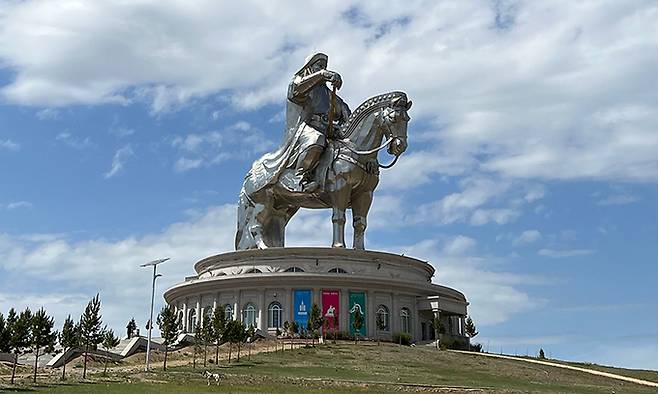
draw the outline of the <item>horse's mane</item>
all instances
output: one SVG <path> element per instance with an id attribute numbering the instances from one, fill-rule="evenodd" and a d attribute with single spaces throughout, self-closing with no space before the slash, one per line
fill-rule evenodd
<path id="1" fill-rule="evenodd" d="M 394 98 L 402 97 L 407 98 L 405 92 L 395 91 L 387 93 L 381 94 L 370 98 L 357 107 L 352 113 L 344 124 L 340 127 L 339 134 L 342 138 L 346 138 L 350 136 L 362 120 L 378 109 L 386 107 Z"/>

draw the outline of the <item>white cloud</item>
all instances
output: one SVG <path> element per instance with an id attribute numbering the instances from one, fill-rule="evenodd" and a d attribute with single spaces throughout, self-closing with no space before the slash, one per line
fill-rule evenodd
<path id="1" fill-rule="evenodd" d="M 489 223 L 506 224 L 515 220 L 521 215 L 523 206 L 542 197 L 544 195 L 536 193 L 540 186 L 478 175 L 461 179 L 459 185 L 462 190 L 448 195 L 437 201 L 423 204 L 417 207 L 416 211 L 411 213 L 408 220 L 411 224 L 422 223 L 429 223 L 450 224 L 458 222 L 468 222 L 474 226 L 480 226 Z M 527 197 L 532 193 L 532 198 Z"/>
<path id="2" fill-rule="evenodd" d="M 16 201 L 18 202 L 13 202 L 6 205 L 6 209 L 8 210 L 23 209 L 29 209 L 33 207 L 33 204 L 27 201 Z"/>
<path id="3" fill-rule="evenodd" d="M 175 171 L 182 172 L 194 169 L 216 165 L 230 159 L 248 159 L 273 148 L 275 144 L 267 139 L 261 130 L 244 121 L 239 121 L 220 131 L 211 131 L 203 133 L 193 133 L 175 136 L 170 142 L 171 146 L 176 149 L 181 156 L 175 161 L 174 166 Z"/>
<path id="4" fill-rule="evenodd" d="M 9 139 L 5 139 L 7 140 L 0 140 L 0 149 L 5 149 L 11 151 L 18 151 L 20 148 L 20 144 L 16 143 Z"/>
<path id="5" fill-rule="evenodd" d="M 110 170 L 103 176 L 107 179 L 111 178 L 120 172 L 130 157 L 134 156 L 134 153 L 130 145 L 127 145 L 117 150 L 113 158 L 112 164 Z"/>
<path id="6" fill-rule="evenodd" d="M 538 254 L 542 256 L 554 258 L 565 258 L 570 257 L 585 256 L 590 255 L 595 253 L 595 251 L 590 249 L 564 249 L 560 250 L 547 248 L 543 248 L 538 251 Z"/>
<path id="7" fill-rule="evenodd" d="M 537 230 L 526 230 L 521 233 L 513 242 L 513 243 L 517 245 L 530 244 L 535 242 L 541 239 L 542 237 L 541 232 Z"/>
<path id="8" fill-rule="evenodd" d="M 459 235 L 451 239 L 444 245 L 443 249 L 443 253 L 453 256 L 456 255 L 462 255 L 467 252 L 471 251 L 475 247 L 477 242 L 472 238 L 463 235 Z"/>
<path id="9" fill-rule="evenodd" d="M 611 195 L 597 201 L 597 205 L 602 206 L 625 205 L 633 203 L 639 201 L 639 198 L 633 195 L 627 194 L 617 194 L 615 195 Z"/>
<path id="10" fill-rule="evenodd" d="M 73 148 L 82 150 L 83 149 L 92 148 L 97 146 L 93 143 L 90 137 L 87 136 L 83 138 L 75 136 L 69 132 L 61 132 L 56 135 L 55 140 L 63 143 Z"/>
<path id="11" fill-rule="evenodd" d="M 477 226 L 483 225 L 488 223 L 493 222 L 500 225 L 509 223 L 517 218 L 520 214 L 520 210 L 507 208 L 505 209 L 477 209 L 472 215 L 470 219 L 470 224 Z"/>
<path id="12" fill-rule="evenodd" d="M 587 179 L 658 181 L 657 100 L 651 83 L 658 59 L 647 55 L 657 43 L 656 4 L 624 3 L 527 2 L 510 7 L 493 7 L 487 3 L 455 3 L 427 2 L 390 6 L 383 10 L 377 2 L 308 3 L 303 11 L 295 4 L 271 5 L 204 1 L 193 5 L 147 1 L 134 5 L 101 0 L 92 2 L 15 2 L 4 4 L 0 19 L 0 58 L 16 77 L 1 89 L 6 98 L 17 104 L 56 106 L 79 104 L 149 102 L 154 111 L 163 111 L 219 92 L 225 101 L 248 109 L 284 101 L 287 82 L 306 54 L 317 48 L 330 54 L 330 67 L 342 72 L 345 83 L 341 93 L 354 106 L 367 97 L 386 90 L 406 89 L 415 103 L 411 116 L 431 121 L 437 128 L 431 133 L 435 143 L 408 155 L 409 163 L 399 165 L 414 172 L 394 170 L 388 185 L 421 184 L 434 174 L 459 174 L 471 168 L 498 173 L 508 178 Z M 121 61 L 121 67 L 106 61 L 108 54 Z M 419 131 L 410 128 L 411 145 Z M 76 68 L 70 68 L 71 59 L 76 58 Z M 304 18 L 310 13 L 323 18 Z"/>
<path id="13" fill-rule="evenodd" d="M 57 315 L 59 325 L 67 313 L 77 314 L 92 296 L 99 292 L 104 303 L 103 312 L 111 326 L 122 331 L 126 321 L 134 315 L 141 324 L 145 324 L 150 290 L 150 275 L 146 270 L 139 268 L 140 264 L 158 257 L 172 257 L 172 261 L 159 267 L 164 276 L 158 282 L 159 295 L 166 288 L 180 281 L 192 272 L 194 262 L 209 255 L 232 249 L 234 227 L 225 225 L 235 220 L 235 206 L 228 205 L 209 209 L 201 215 L 186 222 L 175 223 L 162 231 L 141 237 L 131 237 L 114 241 L 102 239 L 73 242 L 59 236 L 42 236 L 16 237 L 0 234 L 0 269 L 8 273 L 3 279 L 3 290 L 0 295 L 0 304 L 5 310 L 8 306 L 25 305 L 36 307 L 41 304 Z M 27 282 L 30 286 L 20 286 Z M 157 302 L 163 304 L 159 296 Z"/>
<path id="14" fill-rule="evenodd" d="M 520 314 L 541 306 L 545 304 L 545 300 L 532 297 L 527 293 L 519 288 L 520 286 L 535 285 L 545 283 L 544 279 L 533 276 L 493 270 L 489 266 L 500 265 L 500 258 L 479 256 L 474 249 L 475 241 L 467 237 L 460 236 L 446 240 L 443 245 L 435 240 L 425 240 L 410 246 L 400 248 L 407 255 L 426 260 L 435 267 L 436 273 L 433 282 L 455 288 L 464 293 L 470 303 L 469 312 L 479 326 L 488 326 L 502 323 L 510 319 L 515 315 Z"/>
<path id="15" fill-rule="evenodd" d="M 60 111 L 52 108 L 48 108 L 40 110 L 36 113 L 36 117 L 40 120 L 54 120 L 58 119 L 60 115 Z"/>

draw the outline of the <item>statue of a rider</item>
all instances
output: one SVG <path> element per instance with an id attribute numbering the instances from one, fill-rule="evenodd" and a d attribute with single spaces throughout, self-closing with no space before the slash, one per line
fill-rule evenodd
<path id="1" fill-rule="evenodd" d="M 342 78 L 338 73 L 327 69 L 328 56 L 322 53 L 316 53 L 306 59 L 305 64 L 295 74 L 289 86 L 287 98 L 293 104 L 299 106 L 299 111 L 293 111 L 295 119 L 287 119 L 286 124 L 296 129 L 298 138 L 296 142 L 298 155 L 296 163 L 296 174 L 301 177 L 298 191 L 313 192 L 318 188 L 318 183 L 313 180 L 313 171 L 316 167 L 327 143 L 327 138 L 334 138 L 334 131 L 350 116 L 350 110 L 348 106 L 341 98 L 336 95 L 336 90 L 342 87 Z M 334 87 L 332 91 L 326 86 L 327 81 Z M 287 117 L 291 117 L 292 112 L 288 111 Z"/>

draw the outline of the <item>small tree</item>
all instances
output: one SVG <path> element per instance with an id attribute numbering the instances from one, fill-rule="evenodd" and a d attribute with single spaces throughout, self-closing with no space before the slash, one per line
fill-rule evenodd
<path id="1" fill-rule="evenodd" d="M 440 315 L 438 315 L 434 317 L 433 322 L 433 327 L 435 332 L 436 342 L 436 348 L 439 349 L 440 347 L 440 335 L 445 333 L 445 327 L 441 319 Z"/>
<path id="2" fill-rule="evenodd" d="M 98 293 L 88 304 L 80 320 L 80 335 L 81 343 L 84 348 L 83 379 L 87 378 L 86 376 L 88 352 L 92 349 L 96 349 L 103 339 L 102 320 L 100 313 L 101 304 Z"/>
<path id="3" fill-rule="evenodd" d="M 198 318 L 195 325 L 194 330 L 195 333 L 194 338 L 193 347 L 194 351 L 193 358 L 193 369 L 196 369 L 196 362 L 197 354 L 200 353 L 202 344 L 202 335 L 203 337 L 202 330 L 201 320 L 202 319 Z"/>
<path id="4" fill-rule="evenodd" d="M 134 316 L 128 323 L 126 327 L 127 333 L 127 337 L 128 339 L 132 338 L 135 334 L 137 329 L 137 325 L 135 321 Z"/>
<path id="5" fill-rule="evenodd" d="M 544 359 L 546 358 L 545 355 L 543 348 L 540 348 L 538 355 L 538 358 L 543 360 Z"/>
<path id="6" fill-rule="evenodd" d="M 358 344 L 358 339 L 359 333 L 363 325 L 363 316 L 359 308 L 356 308 L 352 324 L 352 327 L 354 331 L 355 340 L 355 344 Z"/>
<path id="7" fill-rule="evenodd" d="M 298 334 L 300 329 L 299 324 L 297 321 L 293 321 L 290 325 L 291 337 L 291 350 L 293 349 L 294 343 L 294 336 Z"/>
<path id="8" fill-rule="evenodd" d="M 323 326 L 323 322 L 324 320 L 320 309 L 317 304 L 314 303 L 312 306 L 309 318 L 308 325 L 309 331 L 311 331 L 313 346 L 314 344 L 315 336 L 317 335 L 317 331 Z"/>
<path id="9" fill-rule="evenodd" d="M 338 327 L 339 318 L 337 313 L 335 313 L 333 319 L 333 332 L 334 334 L 333 343 L 336 344 L 337 335 L 337 331 Z"/>
<path id="10" fill-rule="evenodd" d="M 33 315 L 30 324 L 30 344 L 34 351 L 35 358 L 33 374 L 33 382 L 36 383 L 36 377 L 38 365 L 38 360 L 40 356 L 40 351 L 42 348 L 44 353 L 51 353 L 54 349 L 57 339 L 57 332 L 53 331 L 54 323 L 54 319 L 46 314 L 45 310 L 41 308 Z"/>
<path id="11" fill-rule="evenodd" d="M 237 346 L 237 361 L 240 362 L 240 350 L 242 342 L 244 341 L 246 336 L 245 331 L 246 328 L 244 323 L 236 320 L 233 320 L 228 322 L 225 330 L 224 339 L 229 342 L 229 364 L 231 360 L 231 348 L 233 345 Z"/>
<path id="12" fill-rule="evenodd" d="M 80 339 L 79 336 L 79 327 L 76 326 L 70 315 L 69 315 L 65 321 L 62 330 L 59 334 L 59 343 L 63 349 L 63 361 L 62 380 L 65 380 L 66 376 L 66 364 L 68 360 L 65 358 L 67 357 L 66 353 L 72 348 L 79 346 Z"/>
<path id="13" fill-rule="evenodd" d="M 377 336 L 377 342 L 378 346 L 380 345 L 380 341 L 381 333 L 386 327 L 386 323 L 385 323 L 383 315 L 381 313 L 377 313 L 376 316 L 376 326 L 378 331 Z"/>
<path id="14" fill-rule="evenodd" d="M 208 345 L 212 342 L 214 337 L 213 326 L 211 320 L 211 314 L 204 310 L 203 319 L 203 323 L 201 328 L 201 332 L 196 335 L 200 334 L 200 338 L 203 345 L 204 362 L 203 364 L 205 369 L 207 362 L 207 351 Z"/>
<path id="15" fill-rule="evenodd" d="M 112 349 L 118 346 L 120 342 L 119 338 L 116 337 L 112 329 L 104 330 L 103 334 L 102 345 L 104 347 L 105 351 L 109 353 L 110 349 Z M 106 374 L 107 370 L 108 358 L 110 357 L 105 356 L 104 374 Z"/>
<path id="16" fill-rule="evenodd" d="M 30 345 L 30 331 L 32 316 L 31 309 L 27 308 L 18 316 L 13 308 L 8 313 L 6 325 L 9 332 L 9 343 L 8 347 L 10 352 L 14 354 L 14 361 L 12 371 L 11 384 L 14 384 L 15 380 L 15 374 L 18 358 Z"/>
<path id="17" fill-rule="evenodd" d="M 253 325 L 250 325 L 245 334 L 245 340 L 248 341 L 247 348 L 248 346 L 248 360 L 250 360 L 251 352 L 251 343 L 253 342 L 255 333 L 255 329 Z"/>
<path id="18" fill-rule="evenodd" d="M 9 353 L 10 351 L 9 343 L 10 339 L 10 332 L 7 327 L 5 319 L 2 313 L 0 313 L 0 353 Z"/>
<path id="19" fill-rule="evenodd" d="M 226 325 L 222 336 L 222 340 L 227 343 L 229 348 L 228 361 L 229 365 L 231 362 L 233 337 L 232 339 L 234 327 L 234 320 L 229 320 Z"/>
<path id="20" fill-rule="evenodd" d="M 170 305 L 163 307 L 158 315 L 156 320 L 162 336 L 165 349 L 164 361 L 163 366 L 163 370 L 166 371 L 169 346 L 176 340 L 178 328 L 178 322 L 174 307 Z"/>
<path id="21" fill-rule="evenodd" d="M 240 358 L 242 345 L 246 342 L 247 338 L 247 330 L 246 326 L 244 322 L 237 322 L 234 329 L 234 339 L 237 346 L 237 362 L 240 362 Z"/>
<path id="22" fill-rule="evenodd" d="M 225 309 L 223 305 L 219 305 L 214 309 L 212 319 L 213 337 L 212 339 L 215 345 L 215 364 L 218 365 L 219 348 L 221 343 L 222 338 L 226 327 L 226 318 Z"/>
<path id="23" fill-rule="evenodd" d="M 473 338 L 479 334 L 477 331 L 476 327 L 471 317 L 469 315 L 466 320 L 464 329 L 466 334 L 469 338 Z"/>

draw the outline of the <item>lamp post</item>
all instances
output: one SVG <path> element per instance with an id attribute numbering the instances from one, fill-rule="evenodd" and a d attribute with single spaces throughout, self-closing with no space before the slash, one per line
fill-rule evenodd
<path id="1" fill-rule="evenodd" d="M 140 267 L 144 267 L 153 266 L 152 292 L 151 300 L 150 313 L 150 318 L 148 322 L 148 339 L 147 343 L 146 364 L 145 371 L 149 372 L 150 362 L 150 353 L 152 333 L 153 323 L 154 296 L 155 292 L 155 286 L 156 278 L 163 275 L 156 274 L 157 265 L 158 265 L 170 259 L 168 258 L 162 258 L 164 259 L 159 259 L 140 265 Z"/>

